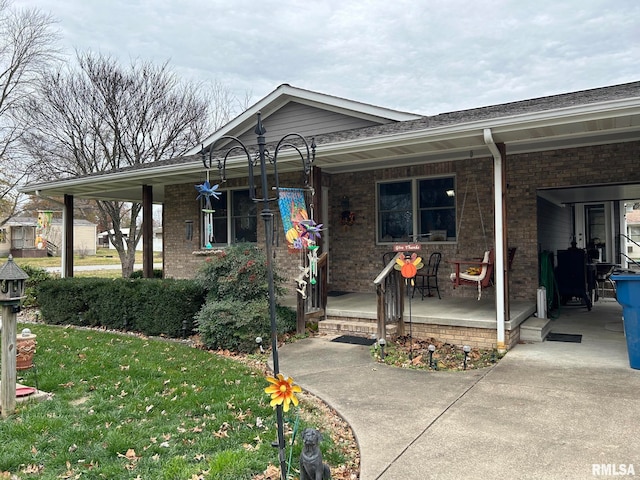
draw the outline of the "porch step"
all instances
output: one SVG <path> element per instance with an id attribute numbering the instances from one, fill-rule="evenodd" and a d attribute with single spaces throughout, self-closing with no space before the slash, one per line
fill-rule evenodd
<path id="1" fill-rule="evenodd" d="M 375 338 L 377 331 L 377 325 L 376 321 L 366 319 L 342 318 L 329 318 L 318 322 L 319 333 L 331 335 L 334 334 L 347 335 L 351 335 L 369 338 Z M 387 326 L 387 335 L 392 336 L 396 333 L 397 325 L 391 324 Z"/>
<path id="2" fill-rule="evenodd" d="M 530 342 L 542 342 L 544 340 L 551 329 L 551 320 L 546 318 L 530 317 L 520 325 L 520 340 Z"/>

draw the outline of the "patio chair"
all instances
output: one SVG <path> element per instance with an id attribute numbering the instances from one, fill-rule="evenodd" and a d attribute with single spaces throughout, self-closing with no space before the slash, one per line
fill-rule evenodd
<path id="1" fill-rule="evenodd" d="M 441 261 L 442 255 L 440 252 L 434 252 L 430 254 L 428 264 L 418 271 L 414 280 L 414 286 L 412 295 L 412 299 L 417 288 L 421 293 L 421 300 L 423 300 L 425 295 L 425 289 L 427 292 L 427 296 L 432 297 L 431 290 L 433 287 L 438 294 L 438 298 L 441 299 L 438 283 L 438 275 L 439 265 Z"/>
<path id="2" fill-rule="evenodd" d="M 495 256 L 493 248 L 485 252 L 482 260 L 468 260 L 452 261 L 455 267 L 455 272 L 451 273 L 450 278 L 453 283 L 454 288 L 463 285 L 472 285 L 477 286 L 478 292 L 478 300 L 480 300 L 483 288 L 489 287 L 492 283 L 492 278 Z"/>

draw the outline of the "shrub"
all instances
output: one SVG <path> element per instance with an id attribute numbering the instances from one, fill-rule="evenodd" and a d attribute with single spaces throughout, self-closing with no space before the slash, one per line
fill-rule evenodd
<path id="1" fill-rule="evenodd" d="M 207 293 L 209 298 L 218 299 L 235 299 L 247 301 L 268 299 L 267 260 L 263 251 L 253 244 L 236 244 L 206 259 L 197 274 L 196 280 Z M 274 272 L 274 282 L 278 294 L 282 291 L 280 286 L 283 280 L 280 275 Z"/>
<path id="2" fill-rule="evenodd" d="M 38 288 L 38 297 L 43 318 L 47 324 L 68 324 L 86 326 L 99 326 L 111 329 L 121 329 L 139 332 L 149 335 L 166 335 L 172 337 L 192 334 L 194 328 L 193 320 L 196 313 L 204 302 L 204 292 L 193 280 L 166 280 L 144 279 L 66 278 L 43 281 Z"/>
<path id="3" fill-rule="evenodd" d="M 196 280 L 207 293 L 207 301 L 196 317 L 197 329 L 205 346 L 214 349 L 226 349 L 242 352 L 252 352 L 256 349 L 255 337 L 270 338 L 271 332 L 269 309 L 267 260 L 263 252 L 253 244 L 238 244 L 230 247 L 214 256 L 207 258 L 197 275 Z M 295 328 L 295 313 L 284 307 L 278 307 L 276 315 L 277 332 L 282 334 Z M 274 272 L 274 284 L 276 292 L 281 292 L 282 277 Z"/>
<path id="4" fill-rule="evenodd" d="M 227 349 L 237 352 L 250 353 L 257 349 L 256 338 L 262 336 L 265 347 L 269 345 L 271 333 L 271 327 L 268 302 L 262 301 L 245 302 L 237 300 L 224 300 L 220 301 L 207 301 L 196 315 L 196 321 L 202 342 L 209 348 L 216 349 Z M 295 313 L 290 308 L 278 306 L 276 310 L 276 316 L 277 334 L 283 334 L 295 329 Z"/>
<path id="5" fill-rule="evenodd" d="M 33 307 L 38 306 L 38 301 L 36 293 L 38 285 L 44 281 L 53 278 L 51 274 L 46 270 L 42 268 L 32 266 L 27 264 L 21 267 L 23 271 L 29 275 L 29 277 L 25 283 L 25 297 L 22 303 L 24 307 Z"/>

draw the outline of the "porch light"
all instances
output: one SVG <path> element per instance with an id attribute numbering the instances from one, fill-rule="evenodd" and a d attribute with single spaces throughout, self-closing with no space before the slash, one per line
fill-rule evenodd
<path id="1" fill-rule="evenodd" d="M 464 358 L 464 362 L 463 369 L 466 370 L 467 366 L 467 364 L 468 356 L 471 350 L 471 348 L 469 345 L 465 345 L 463 346 Z"/>
<path id="2" fill-rule="evenodd" d="M 258 152 L 250 153 L 246 145 L 237 137 L 226 135 L 221 137 L 206 149 L 203 147 L 200 153 L 205 169 L 209 170 L 214 167 L 214 160 L 220 173 L 222 182 L 226 182 L 226 167 L 228 158 L 232 155 L 239 154 L 246 157 L 248 169 L 249 197 L 255 202 L 263 205 L 261 216 L 264 221 L 265 241 L 265 252 L 267 260 L 267 265 L 271 338 L 273 362 L 273 376 L 277 377 L 279 373 L 279 365 L 277 345 L 277 331 L 275 301 L 275 293 L 272 250 L 274 231 L 274 214 L 269 205 L 274 201 L 278 201 L 280 193 L 277 166 L 278 155 L 282 150 L 288 148 L 296 151 L 302 163 L 305 181 L 305 187 L 309 188 L 309 177 L 315 156 L 316 143 L 313 138 L 310 145 L 304 137 L 296 133 L 288 133 L 279 140 L 271 153 L 267 148 L 265 136 L 266 130 L 262 123 L 260 111 L 257 115 L 257 124 L 254 131 L 257 137 Z M 285 440 L 284 435 L 283 405 L 276 405 L 277 427 L 278 439 L 277 443 L 281 480 L 286 480 Z M 254 175 L 254 167 L 259 163 L 261 184 L 261 197 L 257 197 Z M 218 157 L 214 158 L 215 146 L 219 141 L 227 141 L 229 146 L 225 152 L 220 152 Z M 272 177 L 274 185 L 269 189 L 267 163 L 273 167 Z M 268 197 L 272 189 L 274 193 L 274 197 Z"/>

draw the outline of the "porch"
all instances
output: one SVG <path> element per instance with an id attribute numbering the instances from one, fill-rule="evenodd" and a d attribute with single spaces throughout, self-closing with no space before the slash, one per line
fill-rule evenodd
<path id="1" fill-rule="evenodd" d="M 614 298 L 600 298 L 589 312 L 585 307 L 567 306 L 555 313 L 550 321 L 542 321 L 533 316 L 537 306 L 533 302 L 511 301 L 511 319 L 504 324 L 510 340 L 509 349 L 519 343 L 536 343 L 533 339 L 536 335 L 538 344 L 549 332 L 583 336 L 581 343 L 587 343 L 592 348 L 600 348 L 605 358 L 618 357 L 623 364 L 627 361 L 622 322 L 622 308 Z M 434 297 L 421 300 L 416 296 L 411 302 L 411 329 L 414 337 L 433 337 L 456 344 L 468 344 L 475 347 L 489 347 L 488 342 L 495 346 L 496 334 L 495 301 L 490 298 L 478 300 L 467 298 L 444 298 L 440 300 Z M 327 299 L 327 320 L 319 320 L 319 332 L 329 335 L 355 335 L 376 338 L 376 295 L 372 293 L 344 293 L 330 294 Z M 405 333 L 410 329 L 409 302 L 407 300 L 404 313 Z M 552 344 L 548 348 L 563 349 L 564 342 L 544 342 Z M 392 323 L 386 328 L 391 335 L 396 333 Z M 539 327 L 540 322 L 548 325 Z"/>
<path id="2" fill-rule="evenodd" d="M 410 333 L 416 338 L 434 338 L 454 344 L 468 344 L 473 347 L 492 348 L 496 347 L 496 321 L 495 298 L 484 298 L 477 300 L 473 298 L 448 298 L 426 297 L 421 301 L 418 291 L 416 296 L 409 303 L 409 298 L 405 297 L 403 312 L 404 334 Z M 326 319 L 319 318 L 319 332 L 327 334 L 343 334 L 375 338 L 377 334 L 377 322 L 378 302 L 376 293 L 358 293 L 330 292 L 327 297 Z M 508 347 L 512 348 L 520 339 L 520 325 L 533 315 L 536 309 L 535 302 L 514 301 L 510 302 L 510 321 L 504 321 Z M 387 334 L 391 336 L 401 334 L 399 322 L 386 324 Z"/>

